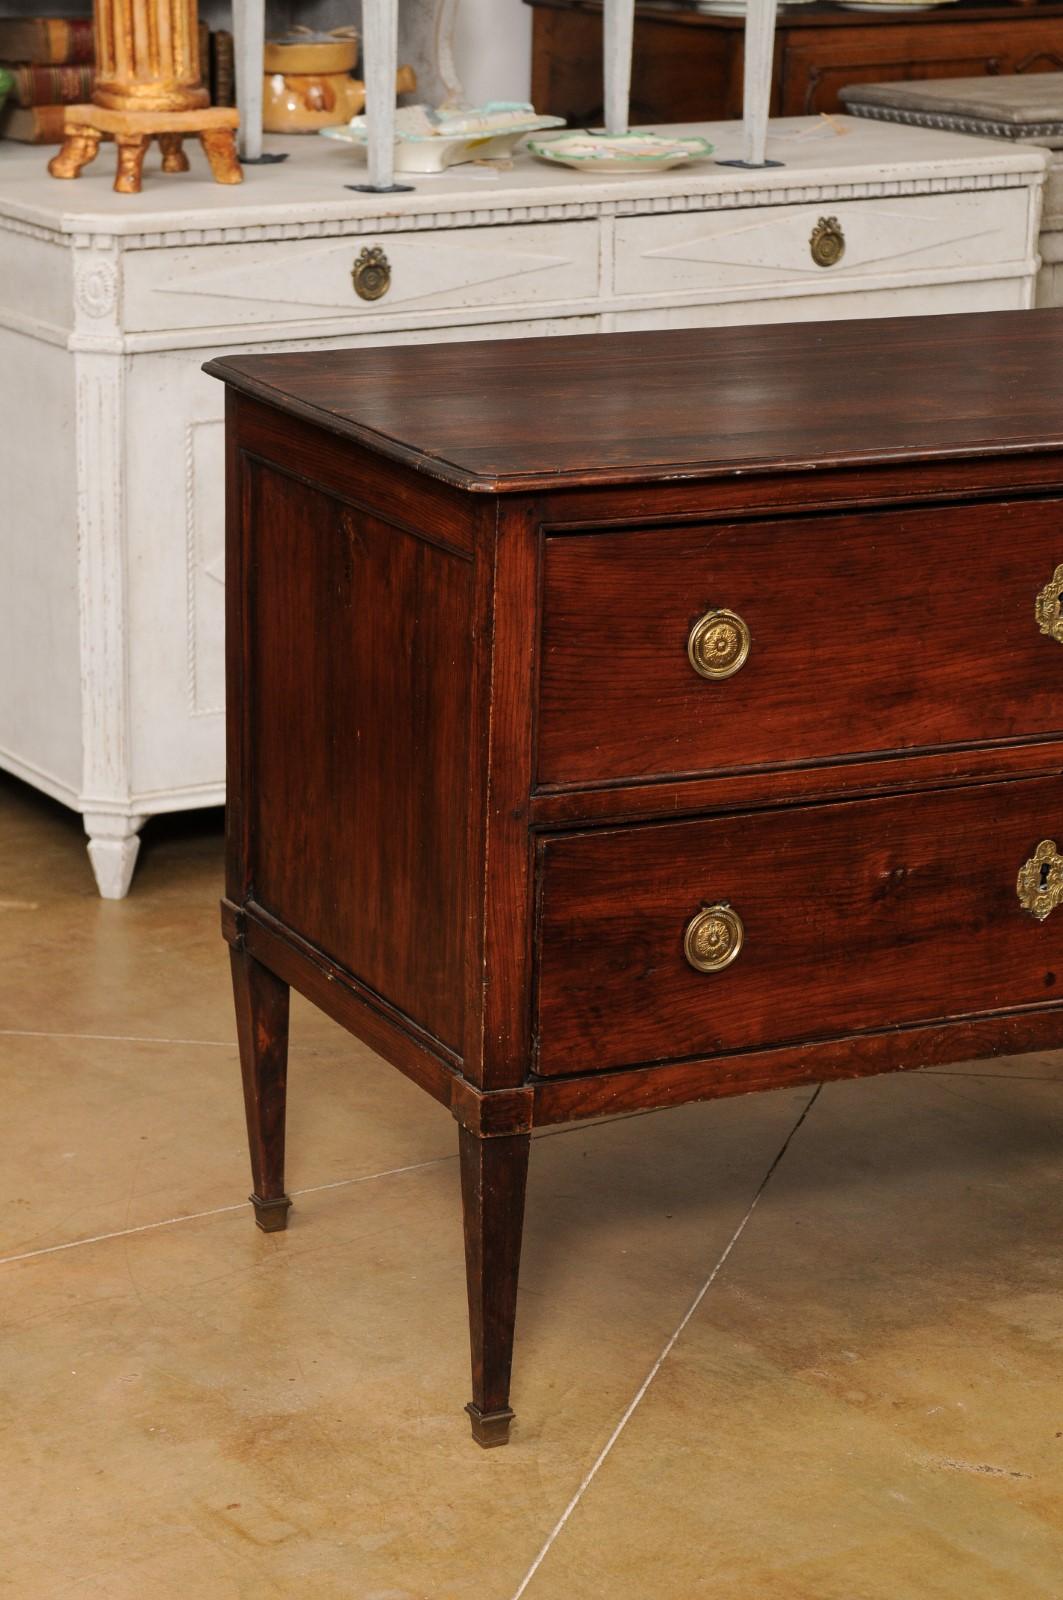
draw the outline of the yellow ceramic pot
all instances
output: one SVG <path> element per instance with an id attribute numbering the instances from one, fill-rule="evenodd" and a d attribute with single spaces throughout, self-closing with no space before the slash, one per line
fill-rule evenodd
<path id="1" fill-rule="evenodd" d="M 352 29 L 331 35 L 294 33 L 285 39 L 266 41 L 264 55 L 263 125 L 266 131 L 279 133 L 314 132 L 323 127 L 344 124 L 364 109 L 365 97 L 364 84 L 350 75 L 358 59 L 358 40 Z"/>

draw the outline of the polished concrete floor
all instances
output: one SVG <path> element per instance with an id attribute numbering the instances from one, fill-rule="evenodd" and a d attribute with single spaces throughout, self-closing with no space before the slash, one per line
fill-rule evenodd
<path id="1" fill-rule="evenodd" d="M 151 825 L 129 901 L 97 900 L 77 820 L 14 783 L 0 778 L 0 1065 L 5 1200 L 0 1217 L 0 1595 L 33 1600 L 789 1600 L 1051 1600 L 1063 1598 L 1063 1056 L 1045 1055 L 696 1106 L 543 1133 L 533 1149 L 510 1447 L 483 1453 L 468 1438 L 465 1314 L 455 1128 L 443 1110 L 302 1003 L 293 1009 L 289 1174 L 296 1205 L 287 1234 L 264 1237 L 251 1220 L 225 952 L 217 930 L 222 848 L 217 814 Z"/>

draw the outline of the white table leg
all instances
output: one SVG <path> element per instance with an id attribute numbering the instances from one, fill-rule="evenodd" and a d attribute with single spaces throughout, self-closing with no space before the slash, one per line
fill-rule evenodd
<path id="1" fill-rule="evenodd" d="M 262 116 L 265 16 L 265 0 L 233 0 L 233 25 L 237 104 L 240 115 L 238 142 L 241 158 L 257 161 L 262 155 Z"/>
<path id="2" fill-rule="evenodd" d="M 140 844 L 139 831 L 146 820 L 146 816 L 137 814 L 122 815 L 86 812 L 83 819 L 88 839 L 88 852 L 100 896 L 107 899 L 122 899 L 128 894 Z"/>
<path id="3" fill-rule="evenodd" d="M 766 165 L 766 148 L 772 79 L 777 0 L 747 0 L 745 40 L 743 107 L 745 161 L 751 166 L 758 167 Z"/>
<path id="4" fill-rule="evenodd" d="M 632 64 L 635 0 L 606 0 L 604 11 L 604 50 L 605 122 L 606 130 L 612 134 L 623 134 L 629 131 L 629 107 Z"/>
<path id="5" fill-rule="evenodd" d="M 366 115 L 368 140 L 368 189 L 386 192 L 395 188 L 394 165 L 396 82 L 398 47 L 397 39 L 398 21 L 397 0 L 363 0 L 363 64 L 366 89 Z"/>

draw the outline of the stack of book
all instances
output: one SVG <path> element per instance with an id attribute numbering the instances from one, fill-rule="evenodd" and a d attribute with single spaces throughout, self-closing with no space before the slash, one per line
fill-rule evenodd
<path id="1" fill-rule="evenodd" d="M 209 34 L 209 50 L 201 50 L 201 60 L 205 74 L 209 63 L 209 83 L 212 103 L 216 106 L 235 106 L 235 91 L 234 41 L 232 33 L 227 30 L 215 30 Z"/>
<path id="2" fill-rule="evenodd" d="M 94 44 L 92 18 L 0 17 L 0 64 L 6 65 L 16 81 L 0 118 L 0 135 L 29 143 L 60 143 L 63 136 L 64 107 L 90 100 L 94 78 Z"/>
<path id="3" fill-rule="evenodd" d="M 92 18 L 0 17 L 0 65 L 9 69 L 15 84 L 0 114 L 0 137 L 36 144 L 61 144 L 66 105 L 87 103 L 91 98 L 95 74 Z M 205 24 L 200 23 L 200 57 L 205 80 L 210 84 L 214 105 L 235 104 L 232 34 L 225 30 L 210 34 Z"/>

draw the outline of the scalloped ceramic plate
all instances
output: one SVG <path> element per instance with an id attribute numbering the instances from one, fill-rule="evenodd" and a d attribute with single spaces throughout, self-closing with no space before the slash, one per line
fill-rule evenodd
<path id="1" fill-rule="evenodd" d="M 659 172 L 710 156 L 715 148 L 708 141 L 695 136 L 676 138 L 636 131 L 611 136 L 603 131 L 591 130 L 568 133 L 550 141 L 529 140 L 528 148 L 538 158 L 579 171 L 597 173 L 650 173 Z"/>

